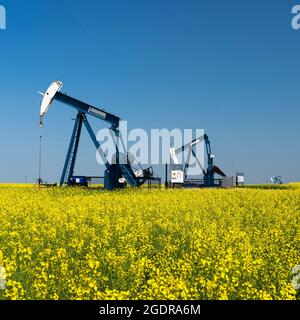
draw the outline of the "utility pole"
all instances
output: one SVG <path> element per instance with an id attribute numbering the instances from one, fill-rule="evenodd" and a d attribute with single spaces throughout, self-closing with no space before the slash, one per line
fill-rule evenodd
<path id="1" fill-rule="evenodd" d="M 41 182 L 42 182 L 41 178 L 42 162 L 41 164 L 42 160 L 42 136 L 40 136 L 39 151 L 39 176 L 38 181 L 39 187 L 41 186 Z"/>
<path id="2" fill-rule="evenodd" d="M 167 190 L 169 186 L 168 183 L 168 163 L 166 163 L 165 166 L 165 187 Z"/>

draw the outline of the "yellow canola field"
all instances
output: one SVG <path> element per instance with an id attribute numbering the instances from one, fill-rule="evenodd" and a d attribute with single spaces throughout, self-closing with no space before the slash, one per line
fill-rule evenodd
<path id="1" fill-rule="evenodd" d="M 300 189 L 280 190 L 264 190 L 246 189 L 224 190 L 129 190 L 114 192 L 79 189 L 39 189 L 34 186 L 0 186 L 0 265 L 6 270 L 6 290 L 0 290 L 0 299 L 297 299 L 297 292 L 292 285 L 292 268 L 300 264 Z"/>

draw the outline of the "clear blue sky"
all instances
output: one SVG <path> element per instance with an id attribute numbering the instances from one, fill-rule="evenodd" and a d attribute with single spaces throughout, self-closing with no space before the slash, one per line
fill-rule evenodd
<path id="1" fill-rule="evenodd" d="M 226 0 L 121 0 L 117 1 L 87 0 L 83 2 L 67 0 L 35 1 L 0 0 L 7 10 L 7 31 L 0 31 L 1 64 L 0 75 L 0 100 L 1 114 L 0 137 L 0 181 L 24 181 L 26 175 L 30 182 L 37 178 L 39 134 L 43 134 L 43 178 L 54 182 L 60 175 L 73 123 L 70 119 L 76 114 L 73 110 L 63 105 L 56 103 L 47 116 L 45 128 L 41 131 L 39 127 L 39 98 L 37 91 L 45 90 L 53 80 L 58 79 L 64 82 L 64 91 L 76 97 L 106 108 L 122 118 L 128 120 L 130 128 L 204 128 L 210 137 L 217 163 L 226 173 L 232 174 L 237 170 L 245 173 L 248 182 L 265 182 L 273 175 L 282 175 L 285 181 L 300 180 L 300 150 L 299 145 L 300 91 L 300 32 L 291 28 L 291 9 L 298 1 L 286 0 Z M 93 146 L 85 135 L 80 149 L 77 174 L 99 174 Z M 93 122 L 95 129 L 105 127 L 105 124 Z"/>

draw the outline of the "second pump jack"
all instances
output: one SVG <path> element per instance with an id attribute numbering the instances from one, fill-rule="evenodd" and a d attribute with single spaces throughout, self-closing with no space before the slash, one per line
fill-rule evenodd
<path id="1" fill-rule="evenodd" d="M 215 179 L 215 173 L 222 177 L 226 177 L 225 173 L 218 167 L 214 165 L 214 156 L 211 151 L 211 146 L 209 138 L 205 133 L 204 135 L 181 147 L 177 149 L 173 147 L 170 148 L 170 153 L 172 162 L 171 169 L 171 186 L 175 186 L 200 187 L 217 187 L 221 186 L 221 179 Z M 189 166 L 191 156 L 193 156 L 195 159 L 202 172 L 199 173 L 203 175 L 203 179 L 188 179 L 188 172 Z M 206 154 L 207 158 L 207 169 L 205 170 L 203 166 L 197 157 L 194 147 L 201 142 L 205 143 Z M 186 160 L 185 164 L 179 164 L 178 155 L 186 151 L 188 151 Z"/>

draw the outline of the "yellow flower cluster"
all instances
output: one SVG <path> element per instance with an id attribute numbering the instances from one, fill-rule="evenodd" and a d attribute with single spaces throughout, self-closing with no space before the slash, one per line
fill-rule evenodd
<path id="1" fill-rule="evenodd" d="M 239 189 L 233 190 L 129 190 L 110 192 L 88 189 L 67 188 L 39 189 L 34 186 L 0 186 L 0 265 L 6 270 L 6 290 L 0 290 L 0 299 L 296 299 L 297 293 L 291 284 L 291 269 L 300 263 L 300 189 L 272 190 Z"/>

